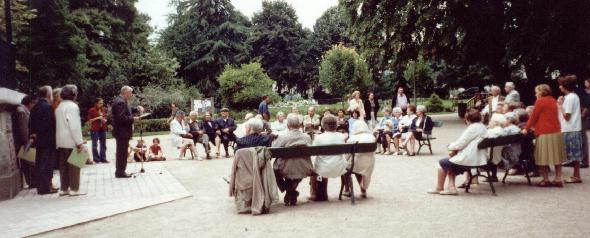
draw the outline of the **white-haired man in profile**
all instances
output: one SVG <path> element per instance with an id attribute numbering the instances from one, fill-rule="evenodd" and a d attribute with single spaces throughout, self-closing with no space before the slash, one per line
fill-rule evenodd
<path id="1" fill-rule="evenodd" d="M 507 103 L 516 103 L 520 102 L 520 96 L 519 92 L 515 89 L 515 84 L 512 82 L 506 82 L 505 85 L 504 89 L 507 95 L 506 96 L 504 101 Z"/>
<path id="2" fill-rule="evenodd" d="M 300 181 L 304 178 L 313 175 L 313 167 L 310 156 L 304 158 L 286 159 L 278 158 L 275 160 L 274 167 L 277 184 L 281 192 L 286 191 L 286 194 L 284 198 L 285 205 L 290 206 L 294 206 L 297 202 L 297 198 L 299 194 L 296 189 Z M 288 131 L 280 134 L 273 143 L 273 147 L 290 147 L 307 146 L 311 145 L 311 139 L 309 135 L 300 130 L 301 122 L 299 116 L 291 112 L 287 117 L 287 123 Z"/>
<path id="3" fill-rule="evenodd" d="M 494 85 L 491 87 L 490 94 L 491 94 L 487 99 L 487 108 L 485 112 L 490 114 L 491 115 L 497 111 L 497 108 L 499 103 L 504 101 L 504 97 L 501 94 L 501 90 L 499 86 Z"/>
<path id="4" fill-rule="evenodd" d="M 246 136 L 240 138 L 236 140 L 236 151 L 243 148 L 247 148 L 261 146 L 270 146 L 272 141 L 271 137 L 266 135 L 262 135 L 261 132 L 263 132 L 263 120 L 255 118 L 250 118 L 244 125 Z"/>

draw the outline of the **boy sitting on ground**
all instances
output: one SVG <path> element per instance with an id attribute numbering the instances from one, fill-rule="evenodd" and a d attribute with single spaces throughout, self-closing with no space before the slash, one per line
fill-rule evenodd
<path id="1" fill-rule="evenodd" d="M 148 151 L 148 156 L 147 154 L 148 161 L 165 161 L 166 159 L 160 146 L 160 141 L 158 138 L 154 138 L 153 141 L 153 142 Z"/>

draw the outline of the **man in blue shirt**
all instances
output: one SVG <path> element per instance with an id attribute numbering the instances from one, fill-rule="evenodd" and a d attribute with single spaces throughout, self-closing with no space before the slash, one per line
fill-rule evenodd
<path id="1" fill-rule="evenodd" d="M 263 119 L 268 122 L 270 119 L 270 114 L 269 110 L 268 105 L 271 104 L 272 100 L 268 95 L 264 95 L 262 99 L 263 99 L 258 108 L 258 114 L 262 115 Z"/>

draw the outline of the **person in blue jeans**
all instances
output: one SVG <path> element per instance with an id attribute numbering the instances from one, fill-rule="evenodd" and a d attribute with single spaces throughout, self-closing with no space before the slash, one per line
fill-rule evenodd
<path id="1" fill-rule="evenodd" d="M 106 145 L 107 117 L 107 111 L 104 105 L 104 100 L 101 98 L 97 98 L 95 101 L 95 106 L 89 109 L 87 121 L 91 126 L 91 131 L 92 147 L 93 159 L 95 163 L 106 163 L 110 162 L 106 158 Z M 100 151 L 98 148 L 100 142 Z"/>

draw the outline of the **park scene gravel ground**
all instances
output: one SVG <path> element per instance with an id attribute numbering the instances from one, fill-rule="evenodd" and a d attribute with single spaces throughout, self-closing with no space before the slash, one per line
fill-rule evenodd
<path id="1" fill-rule="evenodd" d="M 300 195 L 298 206 L 286 207 L 279 203 L 273 204 L 270 214 L 255 216 L 236 213 L 233 198 L 228 197 L 228 186 L 222 177 L 229 174 L 232 159 L 216 159 L 209 161 L 185 160 L 172 160 L 161 163 L 193 196 L 174 201 L 40 234 L 39 237 L 340 237 L 344 236 L 365 237 L 587 237 L 590 206 L 590 174 L 588 169 L 582 169 L 582 178 L 586 183 L 566 186 L 562 188 L 540 188 L 527 185 L 524 176 L 508 176 L 507 184 L 495 183 L 498 196 L 493 196 L 488 185 L 483 183 L 475 187 L 467 194 L 461 189 L 459 196 L 430 195 L 425 193 L 434 186 L 437 161 L 446 155 L 446 145 L 458 137 L 465 127 L 455 114 L 435 115 L 434 119 L 443 121 L 443 127 L 435 128 L 434 156 L 424 150 L 416 157 L 377 155 L 375 168 L 367 199 L 358 199 L 356 205 L 351 205 L 349 199 L 337 200 L 340 181 L 330 180 L 328 192 L 330 197 L 330 202 L 311 202 L 306 199 L 309 194 L 309 180 L 303 180 L 299 186 Z M 114 162 L 114 142 L 109 140 L 110 160 Z M 564 168 L 564 178 L 572 173 L 571 168 Z M 177 153 L 167 148 L 166 153 L 171 156 Z M 135 165 L 131 164 L 127 171 L 132 170 Z M 533 183 L 538 182 L 540 178 L 533 178 Z M 104 201 L 97 200 L 93 203 L 99 204 Z"/>

